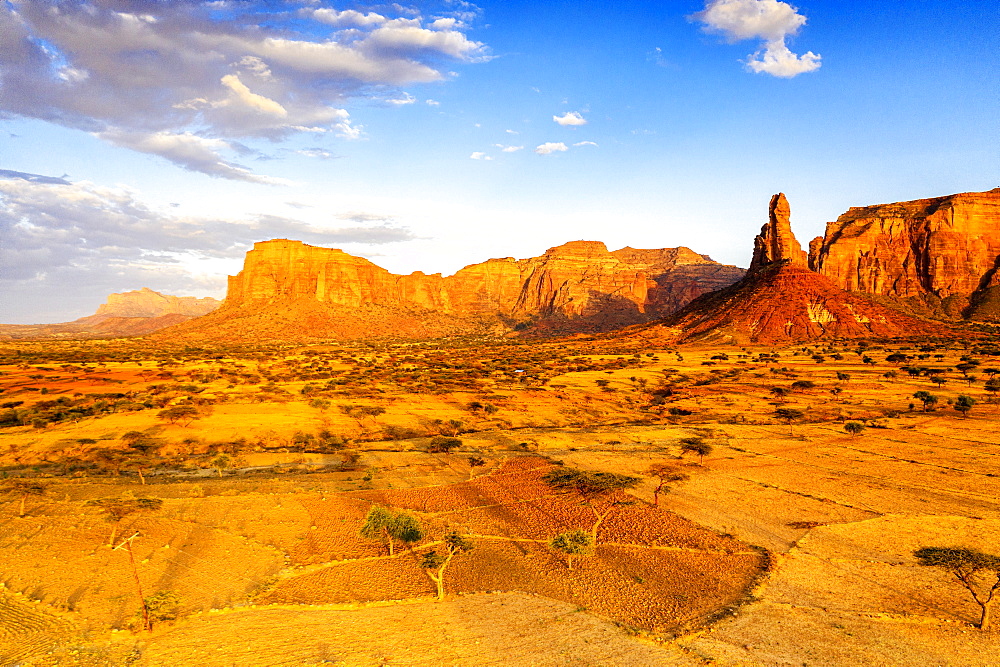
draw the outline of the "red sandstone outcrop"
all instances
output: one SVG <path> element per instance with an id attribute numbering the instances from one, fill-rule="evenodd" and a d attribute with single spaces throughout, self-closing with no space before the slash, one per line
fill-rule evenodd
<path id="1" fill-rule="evenodd" d="M 790 218 L 790 207 L 784 193 L 778 193 L 772 197 L 769 207 L 769 220 L 762 228 L 754 243 L 754 253 L 748 272 L 753 272 L 775 263 L 780 262 L 805 268 L 808 266 L 808 257 L 791 231 Z"/>
<path id="2" fill-rule="evenodd" d="M 110 294 L 106 303 L 98 307 L 95 316 L 135 318 L 152 318 L 168 315 L 178 315 L 190 317 L 197 317 L 213 311 L 221 305 L 221 301 L 212 298 L 180 297 L 162 294 L 146 287 L 139 290 Z"/>
<path id="3" fill-rule="evenodd" d="M 810 243 L 809 266 L 845 290 L 863 292 L 894 300 L 920 312 L 936 312 L 940 315 L 978 319 L 996 319 L 1000 317 L 997 270 L 1000 259 L 1000 188 L 986 192 L 968 193 L 889 204 L 852 208 L 828 225 L 824 236 Z"/>
<path id="4" fill-rule="evenodd" d="M 240 273 L 230 277 L 227 299 L 216 313 L 169 332 L 176 335 L 237 336 L 241 326 L 251 336 L 275 337 L 302 336 L 350 338 L 393 335 L 414 337 L 503 331 L 515 326 L 541 334 L 580 331 L 602 331 L 655 319 L 679 308 L 698 295 L 735 282 L 745 273 L 736 267 L 721 265 L 686 248 L 644 249 L 624 248 L 611 253 L 601 242 L 575 241 L 550 249 L 540 257 L 518 260 L 506 257 L 468 266 L 449 276 L 419 273 L 395 275 L 367 260 L 333 249 L 311 246 L 298 241 L 279 239 L 254 244 Z"/>
<path id="5" fill-rule="evenodd" d="M 825 338 L 892 337 L 939 333 L 943 331 L 941 327 L 882 306 L 869 299 L 840 290 L 831 280 L 806 268 L 805 255 L 790 229 L 787 202 L 783 195 L 775 195 L 771 202 L 769 220 L 755 240 L 755 253 L 751 268 L 743 279 L 731 286 L 695 299 L 683 309 L 658 324 L 633 334 L 650 339 L 668 339 L 672 342 L 754 343 L 771 344 Z"/>
<path id="6" fill-rule="evenodd" d="M 65 323 L 30 325 L 0 325 L 0 336 L 10 339 L 45 338 L 99 338 L 146 335 L 211 312 L 220 306 L 222 302 L 211 298 L 181 297 L 165 295 L 143 287 L 141 290 L 110 294 L 106 303 L 99 306 L 95 314 Z"/>

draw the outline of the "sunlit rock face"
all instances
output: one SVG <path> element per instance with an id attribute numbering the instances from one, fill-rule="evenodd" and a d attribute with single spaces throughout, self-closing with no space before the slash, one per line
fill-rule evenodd
<path id="1" fill-rule="evenodd" d="M 221 301 L 212 298 L 180 297 L 162 294 L 146 287 L 140 290 L 110 294 L 106 303 L 99 306 L 95 314 L 97 316 L 122 317 L 159 317 L 165 315 L 181 315 L 189 317 L 197 317 L 213 311 L 221 305 Z"/>
<path id="2" fill-rule="evenodd" d="M 339 329 L 346 327 L 346 319 L 363 311 L 370 312 L 369 323 L 381 322 L 378 331 L 391 330 L 392 317 L 414 324 L 422 317 L 428 325 L 423 333 L 420 326 L 399 328 L 431 336 L 435 332 L 470 333 L 507 328 L 542 334 L 581 331 L 604 331 L 657 318 L 676 310 L 703 293 L 727 286 L 743 276 L 744 270 L 721 264 L 686 248 L 641 249 L 625 248 L 610 252 L 602 242 L 574 241 L 550 249 L 541 256 L 527 259 L 499 258 L 467 266 L 451 276 L 418 272 L 407 275 L 395 275 L 365 259 L 334 249 L 311 246 L 295 240 L 279 239 L 257 243 L 247 255 L 242 272 L 230 277 L 226 302 L 216 315 L 190 328 L 220 326 L 226 318 L 242 318 L 249 327 L 248 316 L 275 308 L 291 321 L 296 309 L 309 313 L 319 335 L 366 337 L 365 326 L 334 332 L 320 323 L 323 310 L 341 312 Z M 280 327 L 271 324 L 267 334 L 281 337 Z"/>
<path id="3" fill-rule="evenodd" d="M 984 192 L 968 193 L 896 203 L 852 208 L 828 225 L 824 236 L 813 240 L 810 246 L 809 266 L 845 290 L 863 292 L 892 299 L 915 310 L 940 315 L 978 319 L 997 319 L 1000 314 L 1000 277 L 997 270 L 1000 257 L 1000 188 Z"/>
<path id="4" fill-rule="evenodd" d="M 686 307 L 658 324 L 647 335 L 670 338 L 677 342 L 757 343 L 772 344 L 828 338 L 890 337 L 939 333 L 943 331 L 940 325 L 924 321 L 883 306 L 863 296 L 849 293 L 839 288 L 832 280 L 809 269 L 806 256 L 791 230 L 789 204 L 782 193 L 772 197 L 769 209 L 769 220 L 754 241 L 754 258 L 747 275 L 734 285 L 695 299 Z"/>

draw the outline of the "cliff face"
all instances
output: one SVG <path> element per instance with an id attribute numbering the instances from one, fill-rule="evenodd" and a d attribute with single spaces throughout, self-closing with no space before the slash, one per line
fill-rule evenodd
<path id="1" fill-rule="evenodd" d="M 0 325 L 0 337 L 15 339 L 46 338 L 101 338 L 146 335 L 209 313 L 218 308 L 222 302 L 211 298 L 179 297 L 161 294 L 145 287 L 140 290 L 110 294 L 106 303 L 99 306 L 95 314 L 65 323 L 30 325 Z"/>
<path id="2" fill-rule="evenodd" d="M 298 241 L 279 239 L 254 244 L 240 273 L 230 277 L 227 297 L 222 308 L 211 316 L 192 325 L 191 329 L 230 328 L 226 320 L 253 318 L 255 312 L 272 311 L 293 322 L 295 309 L 311 313 L 315 330 L 296 329 L 299 335 L 365 337 L 377 330 L 393 334 L 393 321 L 412 323 L 404 328 L 415 336 L 493 330 L 502 324 L 544 333 L 605 330 L 650 320 L 673 311 L 699 295 L 730 284 L 744 275 L 742 269 L 719 264 L 684 247 L 648 250 L 627 248 L 611 252 L 601 242 L 575 241 L 548 250 L 542 256 L 521 260 L 502 258 L 468 266 L 450 276 L 419 273 L 398 276 L 364 259 L 333 249 L 310 246 Z M 282 337 L 281 327 L 273 323 L 263 335 Z M 326 320 L 323 312 L 338 313 L 336 327 Z M 355 326 L 347 324 L 361 312 L 367 313 Z M 427 331 L 421 334 L 418 320 L 426 323 Z"/>
<path id="3" fill-rule="evenodd" d="M 1000 188 L 986 192 L 969 193 L 890 204 L 852 208 L 833 222 L 828 223 L 825 235 L 810 244 L 809 264 L 812 269 L 828 277 L 841 288 L 885 297 L 939 314 L 984 319 L 996 319 L 1000 313 L 994 306 L 1000 284 L 997 268 L 1000 257 Z"/>
<path id="4" fill-rule="evenodd" d="M 95 314 L 99 316 L 132 318 L 136 317 L 151 318 L 167 315 L 180 315 L 188 317 L 197 317 L 211 312 L 220 306 L 221 302 L 212 298 L 180 297 L 164 294 L 143 287 L 141 290 L 110 294 L 106 303 L 99 306 Z"/>
<path id="5" fill-rule="evenodd" d="M 771 199 L 768 221 L 755 239 L 754 258 L 746 277 L 731 286 L 695 299 L 686 307 L 638 335 L 643 337 L 684 342 L 696 341 L 735 344 L 759 343 L 776 344 L 824 338 L 890 337 L 938 333 L 944 330 L 940 327 L 882 306 L 869 299 L 851 294 L 839 288 L 828 278 L 811 271 L 806 265 L 806 256 L 790 228 L 788 202 L 781 193 Z"/>

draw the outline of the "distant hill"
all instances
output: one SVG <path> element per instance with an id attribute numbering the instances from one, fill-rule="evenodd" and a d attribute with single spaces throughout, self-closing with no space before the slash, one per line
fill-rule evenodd
<path id="1" fill-rule="evenodd" d="M 147 288 L 141 290 L 110 294 L 106 303 L 99 306 L 95 314 L 66 323 L 27 325 L 10 325 L 0 324 L 0 338 L 13 339 L 46 338 L 97 338 L 145 335 L 211 312 L 219 307 L 222 302 L 212 298 L 181 297 L 165 295 Z"/>

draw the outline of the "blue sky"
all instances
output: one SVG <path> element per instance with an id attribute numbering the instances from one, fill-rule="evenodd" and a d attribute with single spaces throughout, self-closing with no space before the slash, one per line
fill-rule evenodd
<path id="1" fill-rule="evenodd" d="M 57 322 L 92 313 L 108 293 L 148 287 L 177 295 L 224 296 L 225 275 L 237 272 L 251 243 L 280 236 L 343 249 L 397 272 L 452 272 L 468 264 L 499 256 L 529 257 L 571 239 L 601 240 L 614 248 L 687 246 L 721 261 L 746 267 L 771 194 L 782 190 L 790 198 L 794 229 L 804 244 L 849 207 L 1000 187 L 999 5 L 994 2 L 884 2 L 729 0 L 674 2 L 463 2 L 369 5 L 317 1 L 221 2 L 130 0 L 0 0 L 0 216 L 0 322 Z"/>

